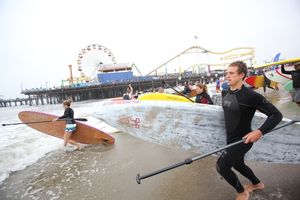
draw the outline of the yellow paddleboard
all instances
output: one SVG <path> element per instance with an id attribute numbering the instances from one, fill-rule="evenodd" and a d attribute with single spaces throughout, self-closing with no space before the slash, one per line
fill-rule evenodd
<path id="1" fill-rule="evenodd" d="M 263 87 L 264 79 L 264 77 L 262 76 L 256 76 L 255 83 L 254 87 Z"/>
<path id="2" fill-rule="evenodd" d="M 254 67 L 255 68 L 262 68 L 272 66 L 284 64 L 291 64 L 295 63 L 300 62 L 300 58 L 291 58 L 293 59 L 288 59 L 276 62 L 269 63 L 267 64 Z"/>
<path id="3" fill-rule="evenodd" d="M 261 76 L 251 76 L 246 78 L 245 82 L 249 85 L 251 85 L 251 86 L 256 88 L 263 87 L 264 83 L 264 76 L 260 75 Z M 270 84 L 270 86 L 274 88 L 275 87 L 277 87 L 277 83 L 275 81 L 271 81 Z"/>
<path id="4" fill-rule="evenodd" d="M 174 101 L 185 102 L 190 102 L 188 103 L 192 102 L 186 98 L 182 96 L 172 94 L 160 93 L 147 93 L 142 95 L 141 95 L 137 98 L 140 100 L 152 100 L 169 101 Z"/>

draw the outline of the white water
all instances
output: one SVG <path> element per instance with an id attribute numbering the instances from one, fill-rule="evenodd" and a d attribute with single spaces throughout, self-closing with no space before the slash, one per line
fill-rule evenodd
<path id="1" fill-rule="evenodd" d="M 54 114 L 57 115 L 62 115 L 64 111 L 62 105 L 45 105 L 43 106 L 20 106 L 16 107 L 0 108 L 0 121 L 1 125 L 0 130 L 0 184 L 8 177 L 11 172 L 21 170 L 34 163 L 51 151 L 63 149 L 63 140 L 39 132 L 25 125 L 1 126 L 5 123 L 16 123 L 21 121 L 18 118 L 18 113 L 26 110 L 30 110 Z M 96 102 L 82 102 L 78 103 L 74 103 L 72 106 L 75 112 L 75 117 L 85 117 L 89 119 L 88 124 L 92 125 L 107 132 L 113 132 L 110 127 L 106 127 L 101 121 L 94 119 L 88 115 L 88 110 L 91 104 L 95 104 Z"/>

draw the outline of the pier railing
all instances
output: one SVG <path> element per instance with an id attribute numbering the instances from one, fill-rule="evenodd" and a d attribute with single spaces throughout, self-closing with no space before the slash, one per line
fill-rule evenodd
<path id="1" fill-rule="evenodd" d="M 180 81 L 178 78 L 162 78 L 150 80 L 142 80 L 126 82 L 119 83 L 103 84 L 96 84 L 83 87 L 74 87 L 74 86 L 55 88 L 51 88 L 27 89 L 22 91 L 21 93 L 28 96 L 27 98 L 21 98 L 6 100 L 0 99 L 0 107 L 4 107 L 22 105 L 38 105 L 53 104 L 62 103 L 63 100 L 71 98 L 74 102 L 95 99 L 104 99 L 109 98 L 120 97 L 124 94 L 129 83 L 131 84 L 135 92 L 146 92 L 153 91 L 159 87 L 163 86 L 162 81 L 163 80 L 171 86 L 175 86 L 186 81 L 190 81 L 209 80 L 217 77 L 213 74 L 210 76 L 197 75 L 182 77 Z"/>

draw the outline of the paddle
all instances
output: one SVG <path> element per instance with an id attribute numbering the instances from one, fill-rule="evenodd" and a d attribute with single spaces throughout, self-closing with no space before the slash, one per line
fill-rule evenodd
<path id="1" fill-rule="evenodd" d="M 2 126 L 16 125 L 27 124 L 39 123 L 43 123 L 54 122 L 52 121 L 49 120 L 45 121 L 36 121 L 21 123 L 16 123 L 2 124 Z M 73 120 L 80 121 L 89 121 L 85 118 L 76 118 Z M 69 119 L 58 119 L 60 120 L 56 120 L 59 121 L 64 121 Z"/>
<path id="2" fill-rule="evenodd" d="M 194 101 L 188 97 L 183 94 L 179 91 L 172 87 L 167 83 L 166 83 L 163 79 L 162 84 L 166 85 L 166 86 L 171 88 L 172 89 L 180 95 L 184 97 L 190 101 L 194 103 L 196 102 Z"/>
<path id="3" fill-rule="evenodd" d="M 137 174 L 136 179 L 137 183 L 140 184 L 142 179 L 146 179 L 147 178 L 170 170 L 181 166 L 190 164 L 194 161 L 204 158 L 208 156 L 216 153 L 220 151 L 224 150 L 228 148 L 244 142 L 245 140 L 246 139 L 242 139 L 238 141 L 212 151 L 203 155 L 199 155 L 191 158 L 188 158 L 181 162 L 177 163 L 174 164 L 156 171 L 150 173 L 142 176 L 139 175 L 141 174 Z M 288 126 L 297 122 L 300 122 L 300 120 L 293 120 L 283 125 L 277 127 L 270 131 L 271 132 L 282 128 Z"/>

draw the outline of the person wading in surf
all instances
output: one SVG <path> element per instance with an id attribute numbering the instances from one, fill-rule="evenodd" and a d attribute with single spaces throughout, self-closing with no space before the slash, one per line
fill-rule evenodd
<path id="1" fill-rule="evenodd" d="M 164 93 L 164 88 L 163 87 L 159 87 L 158 89 L 158 93 Z"/>
<path id="2" fill-rule="evenodd" d="M 283 64 L 281 67 L 281 70 L 283 74 L 288 74 L 292 76 L 293 84 L 293 93 L 292 91 L 293 100 L 300 108 L 300 63 L 296 63 L 294 67 L 296 69 L 292 71 L 286 71 Z"/>
<path id="3" fill-rule="evenodd" d="M 250 89 L 247 88 L 242 84 L 247 74 L 247 68 L 246 63 L 239 61 L 230 64 L 227 69 L 226 79 L 230 88 L 223 98 L 222 101 L 222 105 L 224 112 L 227 143 L 228 144 L 235 142 L 244 138 L 245 142 L 229 148 L 222 153 L 217 162 L 216 167 L 219 173 L 238 193 L 236 200 L 247 200 L 249 197 L 249 192 L 258 189 L 263 189 L 264 185 L 254 174 L 252 170 L 245 164 L 244 159 L 245 154 L 250 150 L 254 142 L 258 141 L 262 136 L 273 129 L 282 119 L 282 115 L 278 109 L 269 102 L 261 95 Z M 256 109 L 268 116 L 260 128 L 256 130 L 252 131 L 251 126 L 251 122 L 254 116 Z M 232 167 L 245 177 L 251 181 L 251 184 L 247 185 L 244 187 L 239 180 L 236 174 L 232 171 Z"/>
<path id="4" fill-rule="evenodd" d="M 56 121 L 61 119 L 65 119 L 66 124 L 64 136 L 64 146 L 66 146 L 68 142 L 69 143 L 76 146 L 79 151 L 81 148 L 80 144 L 79 144 L 69 138 L 73 135 L 72 134 L 76 129 L 76 123 L 74 119 L 74 112 L 72 108 L 70 108 L 71 104 L 71 100 L 66 100 L 63 102 L 63 106 L 65 110 L 64 113 L 64 115 L 57 118 L 52 121 Z"/>
<path id="5" fill-rule="evenodd" d="M 263 75 L 264 79 L 263 83 L 263 87 L 264 95 L 266 93 L 266 89 L 267 87 L 275 91 L 277 90 L 271 86 L 271 80 L 266 77 L 265 72 Z"/>
<path id="6" fill-rule="evenodd" d="M 125 94 L 124 92 L 123 99 L 124 100 L 131 100 L 133 96 L 133 88 L 130 83 L 127 87 L 126 92 Z"/>
<path id="7" fill-rule="evenodd" d="M 183 94 L 188 96 L 191 91 L 192 91 L 192 87 L 188 81 L 185 81 L 184 84 L 184 89 L 182 93 L 183 93 Z"/>
<path id="8" fill-rule="evenodd" d="M 207 92 L 207 86 L 204 84 L 199 83 L 199 84 L 196 85 L 195 89 L 197 94 L 196 97 L 195 101 L 196 103 L 209 104 L 213 105 L 213 102 Z"/>

